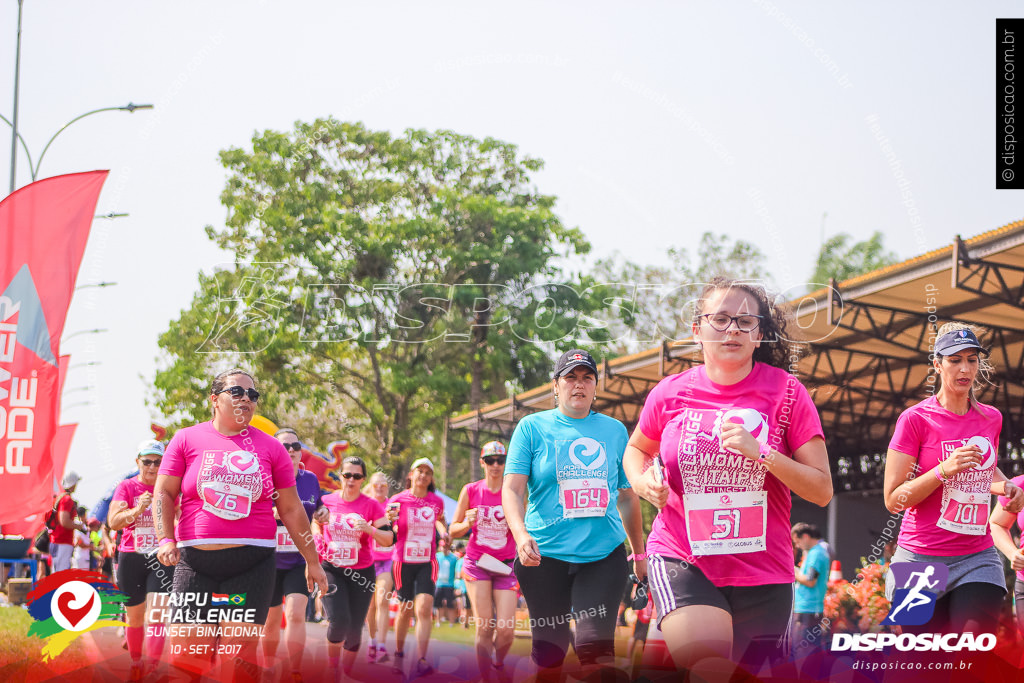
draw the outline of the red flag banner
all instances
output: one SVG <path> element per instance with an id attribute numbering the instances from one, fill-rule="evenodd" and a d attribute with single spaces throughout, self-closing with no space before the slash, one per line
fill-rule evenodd
<path id="1" fill-rule="evenodd" d="M 0 524 L 21 520 L 51 504 L 53 468 L 51 446 L 57 433 L 59 401 L 59 343 L 98 198 L 107 170 L 46 178 L 21 188 L 0 202 Z"/>
<path id="2" fill-rule="evenodd" d="M 59 425 L 53 439 L 51 451 L 52 455 L 52 480 L 56 487 L 55 491 L 60 491 L 60 483 L 64 475 L 70 448 L 77 424 Z"/>

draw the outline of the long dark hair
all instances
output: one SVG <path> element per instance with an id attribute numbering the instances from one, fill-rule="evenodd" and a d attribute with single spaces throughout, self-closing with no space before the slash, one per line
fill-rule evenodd
<path id="1" fill-rule="evenodd" d="M 789 319 L 789 313 L 783 306 L 774 304 L 764 288 L 748 281 L 719 277 L 714 278 L 704 287 L 697 301 L 694 322 L 699 322 L 699 316 L 704 313 L 705 302 L 714 291 L 735 288 L 744 291 L 757 303 L 758 313 L 761 317 L 759 327 L 762 337 L 761 342 L 754 351 L 753 360 L 789 371 L 792 361 L 799 357 L 799 349 L 787 336 L 787 326 Z"/>
<path id="2" fill-rule="evenodd" d="M 243 375 L 248 377 L 252 382 L 254 387 L 257 387 L 257 382 L 254 376 L 249 372 L 243 369 L 236 367 L 217 374 L 214 378 L 211 387 L 210 394 L 214 395 L 223 390 L 229 377 L 237 375 Z"/>
<path id="3" fill-rule="evenodd" d="M 356 456 L 349 456 L 344 458 L 342 462 L 342 466 L 346 464 L 352 464 L 360 467 L 362 471 L 364 478 L 368 477 L 367 476 L 367 470 L 365 462 L 360 458 Z"/>

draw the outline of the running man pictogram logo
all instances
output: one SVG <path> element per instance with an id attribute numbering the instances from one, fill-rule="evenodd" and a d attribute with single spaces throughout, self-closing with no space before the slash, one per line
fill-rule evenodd
<path id="1" fill-rule="evenodd" d="M 886 625 L 923 625 L 933 617 L 936 597 L 944 591 L 948 582 L 948 567 L 940 563 L 896 562 L 889 567 L 897 587 L 894 591 L 889 613 L 882 623 Z"/>

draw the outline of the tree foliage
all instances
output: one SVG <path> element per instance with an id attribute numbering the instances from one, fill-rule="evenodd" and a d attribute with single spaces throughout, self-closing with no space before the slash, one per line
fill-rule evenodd
<path id="1" fill-rule="evenodd" d="M 514 145 L 490 138 L 479 140 L 450 131 L 409 130 L 397 136 L 352 123 L 326 119 L 297 124 L 291 133 L 268 131 L 254 135 L 251 149 L 228 149 L 220 154 L 229 176 L 221 198 L 229 212 L 224 227 L 206 227 L 210 238 L 234 255 L 234 265 L 201 277 L 193 303 L 159 340 L 166 360 L 155 380 L 158 408 L 185 423 L 208 418 L 207 387 L 213 372 L 238 363 L 255 370 L 265 396 L 259 409 L 271 419 L 297 426 L 305 439 L 320 444 L 343 437 L 397 478 L 412 454 L 438 457 L 443 419 L 460 408 L 506 397 L 506 380 L 521 389 L 549 376 L 551 350 L 571 342 L 582 305 L 577 293 L 589 285 L 585 277 L 568 278 L 556 265 L 561 258 L 586 253 L 590 247 L 578 229 L 565 227 L 553 211 L 555 197 L 539 193 L 529 180 L 543 162 L 520 154 Z"/>
<path id="2" fill-rule="evenodd" d="M 840 233 L 826 240 L 820 249 L 815 268 L 810 281 L 819 285 L 826 285 L 832 277 L 838 282 L 896 263 L 899 257 L 893 252 L 886 250 L 883 243 L 884 237 L 880 231 L 875 231 L 869 239 L 855 242 L 849 233 Z"/>
<path id="3" fill-rule="evenodd" d="M 741 240 L 733 241 L 727 236 L 704 232 L 701 237 L 694 255 L 684 248 L 668 248 L 669 266 L 640 265 L 626 260 L 619 254 L 597 261 L 593 275 L 596 280 L 610 283 L 609 312 L 605 319 L 612 350 L 619 353 L 632 352 L 663 342 L 689 337 L 694 302 L 706 282 L 717 276 L 746 280 L 764 281 L 769 277 L 763 265 L 766 258 L 755 245 Z"/>

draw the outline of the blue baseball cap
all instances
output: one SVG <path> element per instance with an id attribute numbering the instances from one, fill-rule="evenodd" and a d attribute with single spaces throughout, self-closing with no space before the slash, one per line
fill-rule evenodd
<path id="1" fill-rule="evenodd" d="M 975 350 L 988 356 L 989 351 L 981 345 L 973 331 L 967 328 L 962 328 L 945 333 L 936 340 L 934 353 L 941 356 L 948 356 L 966 350 Z"/>

